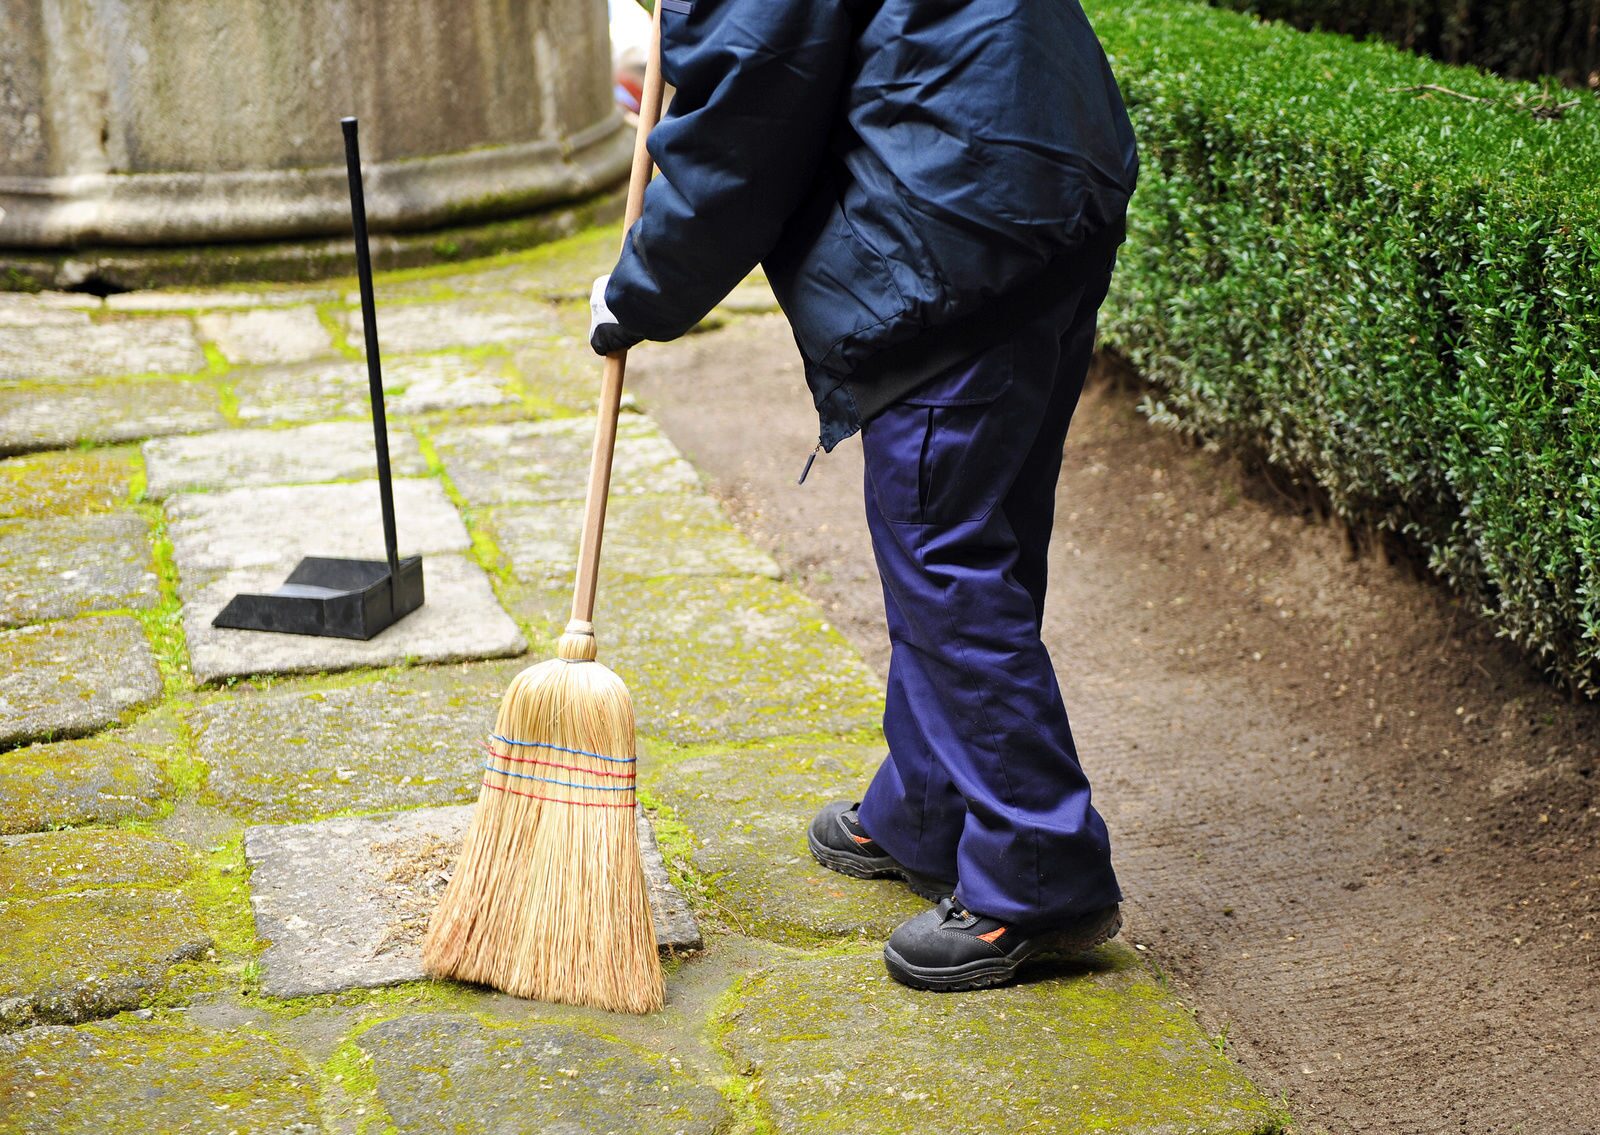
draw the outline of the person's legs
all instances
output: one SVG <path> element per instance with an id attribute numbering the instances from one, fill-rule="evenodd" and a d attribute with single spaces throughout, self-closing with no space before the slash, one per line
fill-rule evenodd
<path id="1" fill-rule="evenodd" d="M 880 577 L 884 580 L 884 605 L 892 649 L 887 685 L 883 729 L 889 749 L 861 805 L 862 825 L 870 834 L 877 827 L 893 833 L 891 855 L 904 866 L 925 875 L 947 880 L 956 879 L 956 849 L 965 821 L 966 803 L 936 758 L 925 731 L 928 716 L 915 708 L 937 698 L 937 691 L 918 654 L 911 646 L 912 630 L 888 581 L 896 566 L 879 560 Z M 865 488 L 868 515 L 878 517 L 875 490 L 868 476 Z"/>
<path id="2" fill-rule="evenodd" d="M 1095 287 L 876 418 L 865 429 L 868 520 L 886 592 L 893 652 L 885 731 L 891 750 L 859 810 L 862 826 L 894 859 L 947 873 L 953 836 L 959 901 L 976 911 L 1021 927 L 1048 927 L 1119 901 L 1104 826 L 1091 804 L 1050 660 L 1038 634 L 1060 446 L 1083 379 L 1101 288 Z"/>

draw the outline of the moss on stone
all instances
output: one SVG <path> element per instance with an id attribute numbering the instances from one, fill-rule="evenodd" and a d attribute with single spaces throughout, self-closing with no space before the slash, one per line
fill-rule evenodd
<path id="1" fill-rule="evenodd" d="M 615 586 L 630 587 L 634 580 L 664 575 L 682 575 L 779 578 L 781 573 L 773 559 L 736 530 L 716 503 L 706 495 L 689 493 L 646 493 L 620 496 L 608 506 L 604 551 L 605 592 Z M 568 587 L 576 567 L 583 503 L 577 499 L 488 509 L 484 521 L 512 564 L 516 578 L 536 586 Z"/>
<path id="2" fill-rule="evenodd" d="M 621 225 L 606 222 L 525 250 L 481 259 L 469 264 L 435 265 L 383 273 L 376 285 L 384 296 L 413 294 L 432 295 L 435 289 L 455 295 L 486 291 L 525 292 L 552 297 L 586 298 L 592 279 L 610 270 L 616 261 L 621 238 Z"/>
<path id="3" fill-rule="evenodd" d="M 217 391 L 209 380 L 120 377 L 108 382 L 90 383 L 79 380 L 45 383 L 9 384 L 0 390 L 0 453 L 22 453 L 63 448 L 83 443 L 117 443 L 224 426 L 225 422 L 217 404 Z"/>
<path id="4" fill-rule="evenodd" d="M 578 413 L 594 413 L 598 404 L 599 388 L 595 358 L 583 342 L 564 337 L 518 345 L 512 360 L 518 376 L 518 387 L 525 408 L 531 417 L 553 417 Z"/>
<path id="5" fill-rule="evenodd" d="M 0 940 L 8 945 L 0 960 L 0 1027 L 18 1027 L 33 1023 L 78 1022 L 136 1007 L 164 986 L 169 970 L 178 963 L 203 957 L 211 943 L 188 900 L 174 891 L 124 888 L 58 895 L 0 905 Z"/>
<path id="6" fill-rule="evenodd" d="M 430 475 L 439 479 L 447 496 L 459 511 L 471 541 L 470 550 L 472 557 L 496 586 L 496 591 L 511 578 L 511 563 L 498 546 L 492 532 L 486 525 L 483 510 L 474 509 L 451 480 L 434 443 L 431 433 L 426 426 L 418 426 L 414 431 L 420 451 Z"/>
<path id="7" fill-rule="evenodd" d="M 139 248 L 81 248 L 64 255 L 0 253 L 0 290 L 34 291 L 80 283 L 86 273 L 124 289 L 140 289 L 166 286 L 209 287 L 256 281 L 326 281 L 331 274 L 347 272 L 350 261 L 349 235 L 324 241 Z M 621 193 L 609 190 L 579 202 L 538 211 L 511 219 L 453 227 L 440 231 L 382 234 L 374 238 L 372 250 L 375 265 L 387 271 L 377 291 L 385 295 L 392 270 L 427 264 L 417 272 L 447 273 L 463 271 L 463 264 L 438 265 L 443 241 L 454 246 L 452 259 L 478 258 L 485 269 L 514 260 L 517 252 L 558 240 L 597 224 L 610 224 L 621 214 Z"/>
<path id="8" fill-rule="evenodd" d="M 882 713 L 878 680 L 842 635 L 828 624 L 814 604 L 789 587 L 769 580 L 713 577 L 661 577 L 600 591 L 596 614 L 603 657 L 623 677 L 632 691 L 641 734 L 681 744 L 716 740 L 727 743 L 815 732 L 843 733 L 876 724 Z"/>
<path id="9" fill-rule="evenodd" d="M 133 618 L 113 614 L 56 622 L 0 632 L 0 747 L 86 736 L 132 716 L 135 711 L 159 701 L 162 689 L 161 677 L 140 624 Z"/>
<path id="10" fill-rule="evenodd" d="M 577 1135 L 603 1135 L 624 1131 L 671 1131 L 691 1135 L 714 1135 L 726 1127 L 727 1117 L 720 1094 L 674 1067 L 669 1059 L 578 1028 L 552 1023 L 493 1024 L 467 1015 L 437 1014 L 388 1020 L 364 1029 L 354 1043 L 372 1058 L 378 1095 L 400 1132 L 480 1131 L 541 1133 L 557 1129 Z"/>
<path id="11" fill-rule="evenodd" d="M 209 770 L 204 799 L 241 818 L 259 823 L 307 820 L 345 812 L 368 812 L 429 804 L 465 803 L 476 797 L 482 759 L 478 746 L 490 726 L 506 682 L 522 663 L 404 669 L 366 681 L 279 682 L 266 693 L 225 693 L 208 698 L 190 712 L 197 752 Z"/>
<path id="12" fill-rule="evenodd" d="M 150 607 L 158 597 L 145 519 L 122 512 L 84 516 L 0 519 L 0 578 L 7 582 L 0 594 L 0 625 L 17 626 L 97 612 L 128 611 Z"/>
<path id="13" fill-rule="evenodd" d="M 197 867 L 190 853 L 180 844 L 131 831 L 112 829 L 81 829 L 0 837 L 0 903 L 37 898 L 68 891 L 79 892 L 126 885 L 169 886 L 184 882 Z"/>
<path id="14" fill-rule="evenodd" d="M 202 342 L 202 348 L 206 364 L 204 373 L 211 377 L 219 377 L 228 373 L 232 368 L 232 364 L 215 342 L 208 340 Z"/>
<path id="15" fill-rule="evenodd" d="M 115 509 L 128 499 L 140 464 L 136 447 L 120 446 L 82 450 L 45 452 L 0 460 L 0 517 L 74 516 Z"/>
<path id="16" fill-rule="evenodd" d="M 252 960 L 260 949 L 250 905 L 249 868 L 243 849 L 243 834 L 241 830 L 206 855 L 199 869 L 190 880 L 185 891 L 222 960 L 237 967 Z"/>
<path id="17" fill-rule="evenodd" d="M 347 358 L 360 361 L 364 358 L 362 350 L 351 341 L 347 322 L 349 310 L 345 305 L 335 302 L 317 304 L 316 311 L 319 322 L 328 331 L 335 351 Z"/>
<path id="18" fill-rule="evenodd" d="M 363 1028 L 384 1020 L 415 1013 L 480 1010 L 489 993 L 477 987 L 446 981 L 424 980 L 374 988 L 360 988 L 325 994 L 314 994 L 297 997 L 262 999 L 260 1008 L 281 1020 L 292 1021 L 307 1015 L 337 1010 L 354 1010 L 364 1016 Z"/>
<path id="19" fill-rule="evenodd" d="M 580 500 L 586 496 L 588 466 L 595 431 L 592 418 L 568 418 L 472 427 L 453 426 L 434 430 L 434 442 L 454 482 L 468 502 L 478 507 Z M 700 490 L 698 475 L 653 422 L 641 415 L 629 414 L 620 420 L 610 489 L 613 501 L 629 495 L 692 492 Z"/>
<path id="20" fill-rule="evenodd" d="M 1147 1135 L 1176 1131 L 1208 1135 L 1264 1135 L 1281 1131 L 1287 1118 L 1214 1049 L 1179 1004 L 1152 981 L 1130 950 L 1111 945 L 1078 962 L 1044 963 L 1034 982 L 976 994 L 933 996 L 908 990 L 889 979 L 876 952 L 771 967 L 750 977 L 723 1021 L 722 1042 L 771 1113 L 774 1130 L 789 1135 L 868 1131 L 883 1135 L 947 1129 L 949 1116 L 959 1113 L 964 1130 L 1029 1129 Z"/>
<path id="21" fill-rule="evenodd" d="M 194 688 L 182 616 L 182 604 L 178 591 L 178 570 L 165 514 L 158 506 L 146 502 L 137 509 L 150 526 L 150 537 L 158 591 L 158 603 L 134 613 L 143 626 L 161 675 L 164 692 L 169 696 Z"/>
<path id="22" fill-rule="evenodd" d="M 879 682 L 854 650 L 810 602 L 788 586 L 763 578 L 675 577 L 618 580 L 613 576 L 600 590 L 595 616 L 602 661 L 618 672 L 631 692 L 641 736 L 677 745 L 719 741 L 732 745 L 764 738 L 818 733 L 841 734 L 875 726 L 883 714 Z M 502 597 L 536 644 L 543 639 L 539 628 L 558 628 L 566 622 L 570 593 L 552 580 L 545 586 L 525 584 L 507 588 Z"/>
<path id="23" fill-rule="evenodd" d="M 398 1130 L 378 1094 L 378 1080 L 372 1056 L 360 1048 L 352 1036 L 344 1042 L 321 1068 L 323 1111 L 329 1122 L 339 1123 L 356 1135 L 394 1135 Z"/>
<path id="24" fill-rule="evenodd" d="M 219 408 L 228 425 L 237 427 L 244 424 L 241 417 L 239 400 L 234 386 L 229 382 L 219 380 L 216 384 Z"/>
<path id="25" fill-rule="evenodd" d="M 382 333 L 385 349 L 395 354 L 416 354 L 442 350 L 481 351 L 497 345 L 541 339 L 560 333 L 558 310 L 549 303 L 521 295 L 494 295 L 442 300 L 414 300 L 410 302 L 386 302 L 382 322 Z M 346 314 L 347 335 L 357 342 L 362 333 L 360 310 L 351 308 Z"/>
<path id="26" fill-rule="evenodd" d="M 927 907 L 899 882 L 848 880 L 818 865 L 806 846 L 806 829 L 817 809 L 833 799 L 858 799 L 882 755 L 881 741 L 871 736 L 772 741 L 740 747 L 706 745 L 668 752 L 665 760 L 657 759 L 663 748 L 649 745 L 640 770 L 650 798 L 671 807 L 674 817 L 692 833 L 686 854 L 692 877 L 709 897 L 710 912 L 741 932 L 783 943 L 819 944 L 836 938 L 881 940 L 900 922 Z"/>
<path id="27" fill-rule="evenodd" d="M 38 1028 L 0 1039 L 0 1130 L 9 1135 L 121 1135 L 232 1133 L 236 1135 L 314 1135 L 322 1130 L 317 1108 L 315 1075 L 305 1062 L 263 1034 L 239 1029 L 214 1030 L 193 1027 L 163 1014 L 150 1022 L 127 1019 L 76 1028 Z"/>
<path id="28" fill-rule="evenodd" d="M 164 810 L 163 794 L 171 788 L 160 764 L 122 732 L 89 739 L 31 746 L 0 754 L 0 836 L 90 823 L 149 818 Z"/>

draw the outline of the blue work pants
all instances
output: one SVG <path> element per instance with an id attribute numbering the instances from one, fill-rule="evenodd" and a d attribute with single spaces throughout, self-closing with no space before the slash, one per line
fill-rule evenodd
<path id="1" fill-rule="evenodd" d="M 1105 825 L 1091 802 L 1090 785 L 1080 765 L 1053 663 L 1041 639 L 1049 547 L 1064 441 L 1092 356 L 1097 314 L 1110 278 L 1109 265 L 1005 337 L 935 377 L 867 423 L 863 431 L 866 513 L 882 583 L 892 648 L 884 726 L 889 752 L 861 803 L 860 820 L 869 835 L 901 864 L 923 875 L 957 880 L 957 899 L 971 910 L 1023 928 L 1043 929 L 1120 901 Z"/>

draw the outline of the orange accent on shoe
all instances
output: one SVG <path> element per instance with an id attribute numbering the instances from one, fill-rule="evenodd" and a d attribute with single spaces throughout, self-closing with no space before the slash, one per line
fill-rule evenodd
<path id="1" fill-rule="evenodd" d="M 851 838 L 859 845 L 863 845 L 872 842 L 871 837 L 851 834 Z"/>
<path id="2" fill-rule="evenodd" d="M 1005 934 L 1007 930 L 1005 926 L 992 931 L 978 936 L 979 939 L 992 944 Z"/>

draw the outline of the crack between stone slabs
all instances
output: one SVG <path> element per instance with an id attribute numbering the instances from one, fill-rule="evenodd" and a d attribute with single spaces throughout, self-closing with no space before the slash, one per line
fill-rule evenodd
<path id="1" fill-rule="evenodd" d="M 745 974 L 736 979 L 714 1003 L 706 1021 L 706 1039 L 711 1048 L 722 1060 L 727 1075 L 718 1087 L 732 1118 L 732 1130 L 741 1135 L 772 1135 L 775 1129 L 769 1107 L 759 1095 L 760 1077 L 753 1067 L 740 1067 L 732 1055 L 727 1039 L 733 1028 L 731 1018 L 747 997 L 748 987 L 755 974 Z"/>
<path id="2" fill-rule="evenodd" d="M 345 324 L 345 317 L 352 308 L 339 300 L 320 302 L 313 307 L 319 323 L 330 333 L 333 351 L 349 360 L 364 361 L 364 352 L 350 343 Z"/>
<path id="3" fill-rule="evenodd" d="M 155 371 L 123 375 L 103 374 L 88 376 L 46 376 L 0 380 L 0 392 L 72 389 L 88 391 L 126 386 L 142 386 L 160 383 L 173 383 L 198 386 L 211 384 L 216 376 L 207 369 L 191 372 L 174 373 Z M 85 438 L 85 442 L 28 451 L 33 452 L 69 451 L 78 448 L 104 448 L 137 443 L 134 439 L 103 442 Z"/>
<path id="4" fill-rule="evenodd" d="M 676 810 L 646 788 L 636 788 L 636 796 L 647 817 L 670 882 L 689 906 L 691 913 L 701 910 L 711 911 L 741 936 L 753 940 L 766 940 L 747 931 L 737 912 L 726 906 L 713 895 L 708 881 L 693 867 L 692 858 L 695 838 L 691 829 L 679 818 Z"/>
<path id="5" fill-rule="evenodd" d="M 513 564 L 477 517 L 479 510 L 470 505 L 454 483 L 435 445 L 431 431 L 425 423 L 413 422 L 408 426 L 430 475 L 439 481 L 447 499 L 457 511 L 468 534 L 471 558 L 489 578 L 497 601 L 504 611 L 507 605 L 501 586 L 516 583 Z M 533 640 L 531 629 L 513 615 L 513 619 L 529 642 Z"/>
<path id="6" fill-rule="evenodd" d="M 163 683 L 162 701 L 195 688 L 190 667 L 189 651 L 182 619 L 182 604 L 178 592 L 179 574 L 165 512 L 161 505 L 144 498 L 147 474 L 143 456 L 140 450 L 136 486 L 130 490 L 130 497 L 137 497 L 132 504 L 132 511 L 146 519 L 159 600 L 155 606 L 129 612 L 141 623 Z"/>

